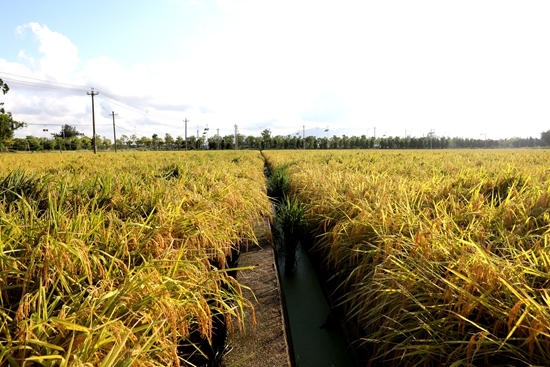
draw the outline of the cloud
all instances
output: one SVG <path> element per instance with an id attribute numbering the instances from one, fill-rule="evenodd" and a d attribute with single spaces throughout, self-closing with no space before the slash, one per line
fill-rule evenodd
<path id="1" fill-rule="evenodd" d="M 40 59 L 36 59 L 22 50 L 19 54 L 20 58 L 27 61 L 35 71 L 45 76 L 54 76 L 57 78 L 69 75 L 76 70 L 80 62 L 77 49 L 68 38 L 57 32 L 52 31 L 45 25 L 40 25 L 37 23 L 33 22 L 17 27 L 16 34 L 23 36 L 29 28 L 39 43 L 38 51 L 44 56 Z"/>
<path id="2" fill-rule="evenodd" d="M 168 32 L 164 29 L 150 29 L 156 40 L 169 42 L 169 47 L 185 49 L 178 57 L 167 59 L 160 51 L 151 63 L 142 63 L 137 54 L 134 64 L 126 64 L 111 55 L 93 54 L 92 58 L 80 60 L 78 50 L 66 36 L 37 23 L 28 23 L 15 29 L 20 37 L 35 38 L 34 49 L 21 47 L 18 63 L 10 63 L 0 57 L 0 71 L 37 78 L 93 87 L 100 92 L 95 101 L 105 103 L 109 94 L 117 98 L 120 103 L 109 102 L 108 113 L 115 110 L 117 124 L 147 135 L 169 133 L 174 136 L 180 135 L 182 120 L 188 117 L 191 127 L 208 125 L 212 131 L 219 127 L 221 135 L 230 134 L 236 123 L 242 133 L 257 133 L 260 127 L 272 129 L 273 134 L 292 134 L 306 125 L 306 129 L 331 127 L 331 133 L 339 128 L 355 128 L 371 135 L 376 125 L 378 134 L 404 135 L 405 130 L 419 136 L 434 128 L 439 133 L 476 136 L 504 131 L 503 126 L 516 126 L 515 131 L 529 130 L 528 135 L 545 130 L 548 113 L 544 107 L 549 95 L 544 87 L 550 79 L 550 53 L 542 45 L 550 27 L 542 7 L 467 1 L 461 6 L 432 1 L 410 2 L 399 0 L 389 5 L 385 2 L 306 0 L 301 1 L 219 0 L 215 9 L 209 1 L 204 12 L 202 1 L 182 0 L 176 8 L 197 7 L 195 14 L 201 13 L 201 22 L 177 32 Z M 3 97 L 6 107 L 24 120 L 47 121 L 58 124 L 70 115 L 63 107 L 72 104 L 74 124 L 91 124 L 90 98 L 84 91 L 68 92 L 13 84 L 9 94 Z M 106 124 L 112 123 L 112 117 L 100 115 Z M 202 26 L 209 22 L 217 23 L 207 31 Z M 178 117 L 173 120 L 159 118 L 160 114 Z M 15 134 L 33 134 L 30 128 Z M 136 109 L 156 112 L 144 115 Z M 93 52 L 93 46 L 86 44 L 86 51 Z M 37 115 L 40 105 L 43 112 Z"/>

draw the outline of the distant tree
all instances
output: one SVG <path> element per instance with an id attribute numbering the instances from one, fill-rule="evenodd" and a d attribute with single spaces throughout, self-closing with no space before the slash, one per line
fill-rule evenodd
<path id="1" fill-rule="evenodd" d="M 40 139 L 40 143 L 43 149 L 46 150 L 51 150 L 55 149 L 55 140 L 51 139 L 48 139 L 44 137 L 41 137 Z"/>
<path id="2" fill-rule="evenodd" d="M 185 143 L 184 139 L 180 136 L 177 136 L 175 140 L 175 143 L 178 149 L 180 149 L 184 148 L 185 144 Z"/>
<path id="3" fill-rule="evenodd" d="M 105 149 L 110 148 L 112 144 L 112 143 L 111 139 L 103 137 L 102 144 L 104 148 Z"/>
<path id="4" fill-rule="evenodd" d="M 157 149 L 159 140 L 158 133 L 157 135 L 156 133 L 152 135 L 152 144 L 154 149 Z"/>
<path id="5" fill-rule="evenodd" d="M 11 144 L 11 148 L 15 150 L 23 151 L 30 150 L 28 141 L 26 139 L 20 138 L 16 138 L 12 140 Z"/>
<path id="6" fill-rule="evenodd" d="M 341 148 L 341 144 L 342 138 L 339 137 L 335 135 L 333 135 L 330 139 L 330 148 L 332 149 L 336 149 Z"/>
<path id="7" fill-rule="evenodd" d="M 71 126 L 67 124 L 66 124 L 61 127 L 61 129 L 59 133 L 53 133 L 51 134 L 55 137 L 64 138 L 68 139 L 69 138 L 82 136 L 83 134 L 77 130 L 74 126 Z"/>
<path id="8" fill-rule="evenodd" d="M 246 137 L 244 141 L 246 147 L 250 149 L 256 148 L 256 139 L 254 136 L 250 135 Z"/>
<path id="9" fill-rule="evenodd" d="M 320 148 L 323 149 L 328 149 L 329 147 L 329 140 L 325 137 L 324 137 L 320 139 Z"/>
<path id="10" fill-rule="evenodd" d="M 3 95 L 8 94 L 6 93 L 10 90 L 9 89 L 8 85 L 4 83 L 2 79 L 0 77 L 0 90 L 2 91 Z M 0 106 L 1 106 L 5 103 L 1 102 L 0 101 Z"/>
<path id="11" fill-rule="evenodd" d="M 152 143 L 152 139 L 145 136 L 142 136 L 138 141 L 138 145 L 144 147 L 151 147 Z"/>
<path id="12" fill-rule="evenodd" d="M 279 135 L 276 136 L 272 138 L 272 147 L 276 149 L 280 149 L 284 147 L 285 138 L 283 136 Z"/>
<path id="13" fill-rule="evenodd" d="M 166 133 L 165 135 L 164 142 L 167 150 L 168 149 L 173 149 L 173 146 L 175 142 L 174 138 L 168 133 Z"/>
<path id="14" fill-rule="evenodd" d="M 0 89 L 4 95 L 9 91 L 9 87 L 8 84 L 4 83 L 2 79 L 0 77 Z"/>
<path id="15" fill-rule="evenodd" d="M 317 147 L 317 142 L 315 137 L 313 136 L 309 136 L 305 138 L 306 144 L 306 148 L 309 149 L 316 149 Z"/>
<path id="16" fill-rule="evenodd" d="M 36 151 L 42 150 L 42 148 L 41 141 L 37 138 L 33 136 L 26 136 L 26 139 L 28 144 L 29 150 Z"/>
<path id="17" fill-rule="evenodd" d="M 216 150 L 224 148 L 221 145 L 221 137 L 217 134 L 209 138 L 207 143 L 208 145 L 208 149 L 212 150 Z"/>
<path id="18" fill-rule="evenodd" d="M 68 150 L 78 150 L 82 149 L 82 140 L 77 137 L 72 137 L 68 139 L 64 139 L 67 141 L 67 145 L 66 146 Z M 97 136 L 96 139 L 97 142 L 99 140 Z"/>
<path id="19" fill-rule="evenodd" d="M 118 140 L 117 138 L 115 144 L 117 145 L 118 149 L 123 149 L 124 142 L 123 141 L 120 137 Z"/>
<path id="20" fill-rule="evenodd" d="M 263 148 L 270 148 L 271 146 L 271 130 L 269 129 L 264 129 L 261 133 L 263 145 Z"/>
<path id="21" fill-rule="evenodd" d="M 79 148 L 80 147 L 83 149 L 92 149 L 92 138 L 88 138 L 87 136 L 84 136 L 77 140 L 81 141 L 80 142 Z M 103 144 L 109 146 L 111 145 L 111 140 L 109 139 L 103 139 Z"/>
<path id="22" fill-rule="evenodd" d="M 351 148 L 350 147 L 350 138 L 348 137 L 344 134 L 341 138 L 340 143 L 342 148 L 347 149 Z"/>
<path id="23" fill-rule="evenodd" d="M 27 126 L 26 123 L 13 120 L 12 114 L 9 112 L 5 112 L 4 108 L 0 108 L 0 144 L 5 143 L 6 140 L 13 138 L 14 132 L 16 130 Z"/>
<path id="24" fill-rule="evenodd" d="M 6 112 L 2 106 L 0 109 L 0 151 L 9 139 L 13 138 L 14 132 L 15 130 L 28 126 L 23 122 L 14 121 L 11 112 Z M 4 83 L 2 79 L 0 79 L 0 89 L 4 96 L 9 90 L 8 85 Z M 0 107 L 5 103 L 0 102 Z"/>
<path id="25" fill-rule="evenodd" d="M 192 150 L 196 148 L 196 143 L 197 141 L 196 136 L 192 135 L 187 137 L 187 146 L 189 150 Z"/>
<path id="26" fill-rule="evenodd" d="M 550 130 L 546 131 L 541 133 L 541 139 L 542 143 L 546 146 L 550 146 Z"/>
<path id="27" fill-rule="evenodd" d="M 284 149 L 288 149 L 290 147 L 291 141 L 291 135 L 287 135 L 287 136 L 282 139 L 284 139 L 283 142 L 283 147 Z"/>
<path id="28" fill-rule="evenodd" d="M 128 136 L 124 134 L 123 133 L 119 139 L 117 139 L 117 146 L 121 147 L 120 148 L 120 149 L 124 149 L 126 145 L 127 147 L 130 141 Z"/>

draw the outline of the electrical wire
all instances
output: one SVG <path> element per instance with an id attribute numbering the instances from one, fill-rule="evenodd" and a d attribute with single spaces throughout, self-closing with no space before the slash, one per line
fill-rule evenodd
<path id="1" fill-rule="evenodd" d="M 26 125 L 35 126 L 62 126 L 66 124 L 60 125 L 61 124 L 42 123 L 25 123 Z M 86 127 L 90 127 L 92 125 L 90 124 L 71 124 L 70 126 Z M 96 126 L 112 126 L 112 124 L 96 124 Z"/>
<path id="2" fill-rule="evenodd" d="M 181 121 L 183 119 L 178 117 L 163 114 L 153 111 L 151 112 L 147 109 L 143 109 L 121 100 L 120 99 L 105 92 L 99 90 L 100 94 L 97 97 L 118 105 L 132 110 L 139 113 L 149 116 Z"/>
<path id="3" fill-rule="evenodd" d="M 88 93 L 91 87 L 66 83 L 51 81 L 4 72 L 0 70 L 0 75 L 5 82 L 12 84 L 16 84 L 33 87 L 57 90 L 75 93 Z M 100 93 L 95 96 L 101 99 L 137 113 L 145 115 L 151 118 L 155 118 L 182 121 L 182 118 L 151 111 L 139 107 L 125 101 L 118 97 L 97 89 L 93 90 Z M 137 137 L 145 137 L 147 135 L 139 134 L 135 131 L 130 130 L 122 126 L 115 124 L 116 128 L 131 133 Z M 30 126 L 59 126 L 59 124 L 27 123 Z M 89 127 L 89 124 L 71 125 L 77 127 Z M 112 124 L 96 124 L 96 126 L 112 126 Z M 106 108 L 100 103 L 101 107 L 107 112 Z M 21 79 L 11 78 L 16 77 Z"/>
<path id="4" fill-rule="evenodd" d="M 5 82 L 9 82 L 9 84 L 18 84 L 32 87 L 45 88 L 50 89 L 61 90 L 73 92 L 82 92 L 87 90 L 54 85 L 45 84 L 41 84 L 30 81 L 20 80 L 9 78 L 2 77 Z"/>
<path id="5" fill-rule="evenodd" d="M 43 82 L 47 82 L 64 85 L 80 88 L 89 88 L 85 86 L 58 82 L 45 80 L 31 77 L 18 75 L 1 71 L 0 70 L 0 74 L 4 74 L 21 78 L 23 78 L 35 80 Z"/>
<path id="6" fill-rule="evenodd" d="M 56 82 L 13 74 L 0 71 L 0 75 L 8 75 L 26 79 L 31 79 L 31 81 L 25 80 L 21 80 L 2 76 L 3 80 L 10 83 L 24 85 L 32 87 L 36 87 L 77 92 L 87 92 L 92 87 L 81 86 L 73 84 Z M 182 121 L 182 118 L 151 111 L 136 106 L 124 101 L 118 97 L 97 89 L 94 90 L 99 93 L 97 97 L 106 101 L 147 116 L 165 119 Z"/>

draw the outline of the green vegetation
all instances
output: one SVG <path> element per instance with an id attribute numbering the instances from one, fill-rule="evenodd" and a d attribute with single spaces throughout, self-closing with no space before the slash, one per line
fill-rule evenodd
<path id="1" fill-rule="evenodd" d="M 282 202 L 289 192 L 290 188 L 290 179 L 288 174 L 286 170 L 287 166 L 283 166 L 275 168 L 269 175 L 267 182 L 267 191 L 269 196 L 273 198 L 277 202 Z"/>
<path id="2" fill-rule="evenodd" d="M 302 242 L 306 233 L 306 227 L 305 206 L 296 200 L 291 200 L 289 196 L 284 196 L 283 200 L 276 206 L 276 210 L 273 227 L 275 236 L 279 242 L 279 248 L 285 260 L 285 274 L 290 275 L 294 272 L 297 246 Z"/>

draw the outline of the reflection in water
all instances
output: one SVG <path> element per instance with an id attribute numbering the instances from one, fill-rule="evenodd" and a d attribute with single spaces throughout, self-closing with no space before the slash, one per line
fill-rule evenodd
<path id="1" fill-rule="evenodd" d="M 285 299 L 296 362 L 298 367 L 344 367 L 353 366 L 346 352 L 346 348 L 337 328 L 331 327 L 330 310 L 313 268 L 307 256 L 299 245 L 296 255 L 297 259 L 296 270 L 292 276 L 284 276 L 284 261 L 279 261 L 280 276 Z"/>

